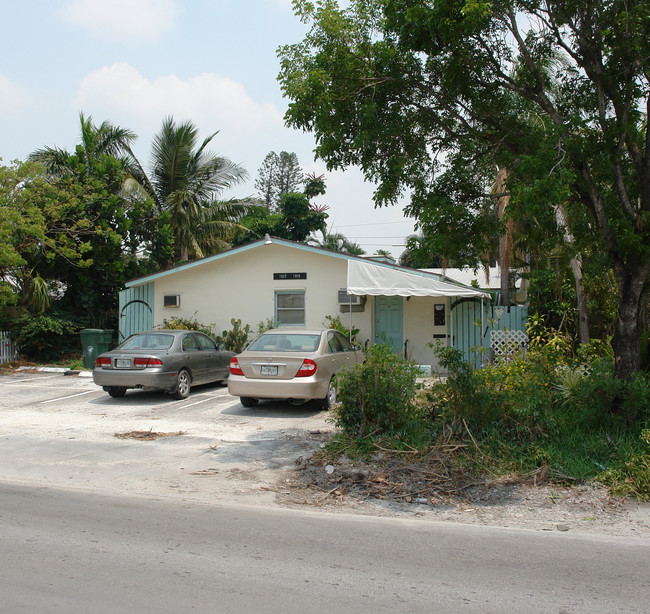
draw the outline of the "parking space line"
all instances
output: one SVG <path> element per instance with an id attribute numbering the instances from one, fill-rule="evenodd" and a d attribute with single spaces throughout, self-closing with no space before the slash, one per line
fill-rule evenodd
<path id="1" fill-rule="evenodd" d="M 99 391 L 93 390 L 89 390 L 91 391 L 87 391 L 70 395 L 65 396 L 52 399 L 40 402 L 42 403 L 40 404 L 46 404 L 56 402 L 58 401 L 67 399 L 84 395 L 89 394 L 97 393 Z"/>
<path id="2" fill-rule="evenodd" d="M 184 405 L 179 409 L 183 409 L 191 407 L 211 400 L 217 397 L 207 397 L 209 398 L 202 399 L 186 405 Z"/>

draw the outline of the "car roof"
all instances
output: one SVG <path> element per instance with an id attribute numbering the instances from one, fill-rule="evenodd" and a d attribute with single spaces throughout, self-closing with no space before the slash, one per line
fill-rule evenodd
<path id="1" fill-rule="evenodd" d="M 200 331 L 189 330 L 181 329 L 161 329 L 157 330 L 140 331 L 130 336 L 141 335 L 166 334 L 196 333 L 200 333 Z"/>
<path id="2" fill-rule="evenodd" d="M 272 329 L 261 334 L 267 334 L 265 333 L 274 334 L 288 334 L 286 333 L 295 334 L 320 334 L 333 329 L 315 329 L 293 328 L 275 328 L 277 329 Z"/>

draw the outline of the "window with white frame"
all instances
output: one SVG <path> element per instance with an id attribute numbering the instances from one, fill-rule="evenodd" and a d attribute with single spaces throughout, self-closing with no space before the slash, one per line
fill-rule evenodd
<path id="1" fill-rule="evenodd" d="M 300 326 L 305 324 L 305 291 L 275 291 L 275 320 L 281 326 Z"/>

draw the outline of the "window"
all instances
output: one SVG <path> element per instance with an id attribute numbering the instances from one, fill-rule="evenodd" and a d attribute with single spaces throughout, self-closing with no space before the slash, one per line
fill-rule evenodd
<path id="1" fill-rule="evenodd" d="M 282 326 L 297 326 L 305 324 L 305 291 L 277 291 L 275 294 L 275 320 Z"/>
<path id="2" fill-rule="evenodd" d="M 182 344 L 182 351 L 197 351 L 199 348 L 196 340 L 193 334 L 188 334 L 183 337 Z"/>
<path id="3" fill-rule="evenodd" d="M 206 351 L 216 351 L 217 349 L 216 345 L 214 341 L 208 337 L 202 334 L 195 334 L 195 336 L 198 341 L 200 349 Z"/>
<path id="4" fill-rule="evenodd" d="M 163 307 L 180 307 L 180 295 L 163 295 Z"/>

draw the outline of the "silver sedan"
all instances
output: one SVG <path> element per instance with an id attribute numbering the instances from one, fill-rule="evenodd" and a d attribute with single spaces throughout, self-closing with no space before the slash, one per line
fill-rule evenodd
<path id="1" fill-rule="evenodd" d="M 145 389 L 158 389 L 168 392 L 178 399 L 186 398 L 190 392 L 191 386 L 218 381 L 225 381 L 229 376 L 229 361 L 235 354 L 222 348 L 206 335 L 199 332 L 184 330 L 152 330 L 132 335 L 114 349 L 99 356 L 96 360 L 93 371 L 93 382 L 101 387 L 113 397 L 123 397 L 128 389 L 138 388 Z"/>
<path id="2" fill-rule="evenodd" d="M 334 376 L 342 370 L 364 361 L 364 356 L 359 347 L 351 344 L 348 339 L 336 330 L 275 329 L 262 334 L 241 353 L 230 360 L 229 393 L 240 398 L 241 404 L 246 407 L 256 406 L 259 399 L 285 399 L 295 403 L 316 399 L 321 408 L 326 409 L 336 401 L 336 390 L 334 386 Z"/>

